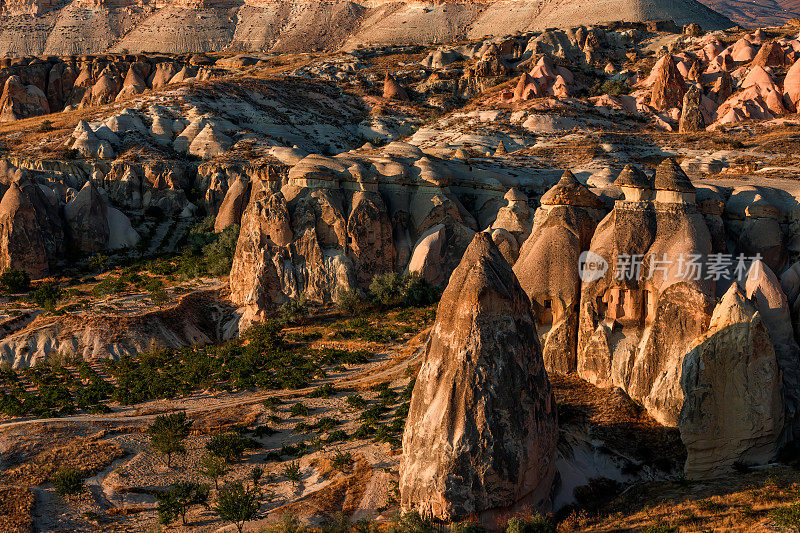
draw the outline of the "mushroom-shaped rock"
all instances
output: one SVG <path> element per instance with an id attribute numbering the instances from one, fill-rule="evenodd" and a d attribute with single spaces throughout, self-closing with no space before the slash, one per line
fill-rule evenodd
<path id="1" fill-rule="evenodd" d="M 383 96 L 384 98 L 402 101 L 408 101 L 409 98 L 405 90 L 390 73 L 386 73 L 384 81 Z"/>
<path id="2" fill-rule="evenodd" d="M 87 253 L 95 253 L 107 248 L 109 237 L 109 231 L 107 207 L 97 188 L 92 181 L 87 181 L 76 196 L 64 206 L 64 214 L 67 230 L 67 234 L 80 251 Z"/>
<path id="3" fill-rule="evenodd" d="M 685 397 L 679 420 L 681 439 L 687 448 L 686 477 L 692 479 L 717 477 L 731 472 L 735 464 L 762 465 L 775 459 L 784 425 L 784 410 L 781 375 L 768 331 L 760 315 L 735 282 L 729 289 L 714 310 L 708 331 L 696 341 L 694 346 L 684 359 L 681 386 Z"/>
<path id="4" fill-rule="evenodd" d="M 493 224 L 491 229 L 504 229 L 515 237 L 517 241 L 517 248 L 523 243 L 530 233 L 532 221 L 530 209 L 527 196 L 516 188 L 512 188 L 506 194 L 504 198 L 508 203 L 505 207 L 501 207 Z"/>
<path id="5" fill-rule="evenodd" d="M 657 110 L 661 111 L 681 106 L 684 95 L 686 91 L 686 84 L 677 67 L 671 55 L 666 55 L 657 62 L 653 69 L 654 79 L 651 89 L 650 100 L 650 105 Z"/>
<path id="6" fill-rule="evenodd" d="M 631 165 L 626 165 L 613 184 L 620 188 L 626 201 L 647 201 L 652 200 L 653 188 L 653 184 L 649 177 L 638 167 Z"/>
<path id="7" fill-rule="evenodd" d="M 681 167 L 671 158 L 667 158 L 658 165 L 654 180 L 654 187 L 656 190 L 656 201 L 667 203 L 694 203 L 695 199 L 694 197 L 696 190 L 691 181 Z"/>
<path id="8" fill-rule="evenodd" d="M 543 205 L 565 205 L 598 209 L 602 209 L 603 205 L 602 201 L 584 185 L 580 183 L 571 171 L 567 170 L 562 176 L 558 182 L 541 197 L 540 202 Z"/>
<path id="9" fill-rule="evenodd" d="M 473 239 L 443 294 L 421 368 L 413 392 L 403 440 L 403 460 L 400 471 L 400 496 L 403 509 L 454 522 L 474 515 L 489 522 L 499 513 L 547 505 L 555 473 L 557 426 L 553 394 L 544 367 L 529 302 L 510 267 L 487 233 L 479 233 Z"/>

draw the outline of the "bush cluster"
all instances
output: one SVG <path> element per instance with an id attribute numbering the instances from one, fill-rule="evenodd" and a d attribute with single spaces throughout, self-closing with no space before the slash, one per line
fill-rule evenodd
<path id="1" fill-rule="evenodd" d="M 108 410 L 103 401 L 112 400 L 128 405 L 159 399 L 169 399 L 203 389 L 218 391 L 258 388 L 271 390 L 305 388 L 314 378 L 324 376 L 326 366 L 365 363 L 372 353 L 361 350 L 352 352 L 333 348 L 315 349 L 292 345 L 284 341 L 279 328 L 274 322 L 252 327 L 242 339 L 215 346 L 168 349 L 159 348 L 134 356 L 125 356 L 116 361 L 104 360 L 106 371 L 113 376 L 115 384 L 105 380 L 86 363 L 78 364 L 79 376 L 58 364 L 43 364 L 17 372 L 10 369 L 0 370 L 0 411 L 10 416 L 34 415 L 40 417 L 62 416 L 75 413 L 78 409 L 98 411 Z M 25 386 L 24 379 L 33 385 L 34 391 Z"/>

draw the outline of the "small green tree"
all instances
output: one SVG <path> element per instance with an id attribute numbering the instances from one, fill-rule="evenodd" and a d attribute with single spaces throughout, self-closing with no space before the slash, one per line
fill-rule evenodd
<path id="1" fill-rule="evenodd" d="M 249 489 L 245 487 L 242 483 L 237 481 L 226 485 L 219 493 L 214 509 L 223 521 L 234 523 L 239 533 L 241 533 L 246 522 L 252 520 L 257 514 L 260 508 L 260 502 L 261 494 L 256 487 Z"/>
<path id="2" fill-rule="evenodd" d="M 301 323 L 308 313 L 308 304 L 304 294 L 301 294 L 286 302 L 280 307 L 279 312 L 281 319 L 288 323 Z"/>
<path id="3" fill-rule="evenodd" d="M 208 485 L 191 482 L 178 482 L 161 494 L 158 495 L 158 507 L 159 523 L 167 525 L 174 521 L 180 516 L 182 525 L 186 525 L 186 514 L 191 507 L 197 505 L 202 505 L 207 506 L 209 497 L 210 490 Z"/>
<path id="4" fill-rule="evenodd" d="M 183 442 L 189 435 L 191 431 L 192 421 L 187 417 L 185 412 L 178 412 L 170 414 L 157 416 L 153 424 L 147 429 L 150 436 L 151 446 L 158 451 L 166 455 L 167 459 L 167 466 L 171 468 L 171 458 L 173 453 L 185 454 L 186 452 Z"/>
<path id="5" fill-rule="evenodd" d="M 0 284 L 7 292 L 16 294 L 17 293 L 27 292 L 30 288 L 30 276 L 23 270 L 12 269 L 10 268 L 4 271 L 0 276 Z"/>
<path id="6" fill-rule="evenodd" d="M 251 470 L 250 475 L 251 479 L 253 482 L 254 486 L 258 486 L 259 482 L 262 477 L 264 473 L 263 468 L 256 466 Z"/>
<path id="7" fill-rule="evenodd" d="M 227 463 L 223 458 L 212 455 L 205 455 L 200 462 L 200 473 L 214 481 L 215 489 L 219 490 L 219 479 L 225 476 L 227 469 Z"/>

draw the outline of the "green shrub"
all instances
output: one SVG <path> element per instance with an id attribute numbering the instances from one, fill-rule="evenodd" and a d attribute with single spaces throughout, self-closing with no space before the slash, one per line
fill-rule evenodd
<path id="1" fill-rule="evenodd" d="M 62 296 L 62 291 L 59 285 L 52 282 L 46 282 L 41 285 L 33 292 L 32 297 L 33 301 L 39 306 L 49 311 L 54 310 L 59 300 Z"/>
<path id="2" fill-rule="evenodd" d="M 283 472 L 284 477 L 291 481 L 295 483 L 299 482 L 301 477 L 301 470 L 299 462 L 293 461 L 284 467 Z"/>
<path id="3" fill-rule="evenodd" d="M 224 229 L 222 232 L 218 233 L 215 240 L 203 247 L 202 254 L 205 259 L 208 271 L 212 276 L 225 276 L 229 274 L 231 269 L 238 239 L 240 229 L 239 225 L 233 224 Z"/>
<path id="4" fill-rule="evenodd" d="M 507 533 L 551 533 L 555 531 L 553 524 L 545 517 L 539 513 L 535 513 L 527 516 L 517 516 L 510 519 L 507 524 L 505 531 Z"/>
<path id="5" fill-rule="evenodd" d="M 631 88 L 625 81 L 615 80 L 608 80 L 600 84 L 595 87 L 595 93 L 598 97 L 606 94 L 611 95 L 625 95 L 630 93 Z"/>
<path id="6" fill-rule="evenodd" d="M 362 409 L 366 406 L 367 402 L 361 395 L 356 394 L 347 397 L 346 400 L 347 405 L 353 408 L 358 409 Z"/>
<path id="7" fill-rule="evenodd" d="M 345 471 L 350 469 L 354 463 L 354 461 L 351 452 L 345 452 L 337 451 L 331 458 L 331 466 L 336 470 L 341 471 Z"/>
<path id="8" fill-rule="evenodd" d="M 378 275 L 374 277 L 369 287 L 370 295 L 375 302 L 386 307 L 409 306 L 422 306 L 434 303 L 440 298 L 441 292 L 438 288 L 428 283 L 416 274 L 410 274 L 400 275 L 393 272 Z"/>
<path id="9" fill-rule="evenodd" d="M 308 314 L 308 304 L 304 294 L 300 294 L 281 305 L 278 312 L 283 321 L 289 324 L 301 323 Z"/>
<path id="10" fill-rule="evenodd" d="M 103 298 L 109 295 L 113 295 L 118 294 L 124 291 L 126 287 L 126 284 L 122 277 L 113 277 L 109 276 L 92 288 L 92 293 L 95 298 Z"/>
<path id="11" fill-rule="evenodd" d="M 308 396 L 311 398 L 328 398 L 332 396 L 336 393 L 335 387 L 330 383 L 325 384 L 325 385 L 318 387 L 311 392 Z"/>
<path id="12" fill-rule="evenodd" d="M 289 412 L 293 416 L 306 417 L 310 415 L 310 410 L 305 404 L 298 402 L 291 407 Z"/>
<path id="13" fill-rule="evenodd" d="M 377 302 L 385 306 L 397 306 L 403 301 L 404 281 L 403 277 L 393 272 L 376 275 L 373 279 L 369 287 L 370 296 Z"/>
<path id="14" fill-rule="evenodd" d="M 361 308 L 363 304 L 363 300 L 360 294 L 357 290 L 346 290 L 338 292 L 336 299 L 336 306 L 343 312 L 349 314 L 353 314 Z"/>
<path id="15" fill-rule="evenodd" d="M 158 451 L 167 456 L 167 466 L 171 468 L 171 458 L 173 453 L 187 454 L 183 442 L 189 435 L 191 431 L 192 421 L 186 417 L 186 413 L 181 411 L 176 413 L 157 416 L 153 424 L 149 426 L 148 431 L 150 438 L 151 446 Z"/>
<path id="16" fill-rule="evenodd" d="M 66 467 L 62 467 L 52 476 L 50 481 L 52 482 L 58 494 L 63 496 L 67 495 L 76 494 L 82 491 L 84 486 L 84 479 L 78 470 Z"/>
<path id="17" fill-rule="evenodd" d="M 27 292 L 30 288 L 30 276 L 23 270 L 12 269 L 10 268 L 4 271 L 0 276 L 0 283 L 5 291 L 16 294 L 17 293 Z"/>

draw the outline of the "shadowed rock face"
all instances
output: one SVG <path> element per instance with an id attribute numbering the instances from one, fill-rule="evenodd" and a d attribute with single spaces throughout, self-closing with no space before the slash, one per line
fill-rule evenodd
<path id="1" fill-rule="evenodd" d="M 557 439 L 557 421 L 551 388 L 545 372 L 529 302 L 508 264 L 487 233 L 479 233 L 473 239 L 442 297 L 433 330 L 426 346 L 425 358 L 415 385 L 403 440 L 403 459 L 400 482 L 402 508 L 446 520 L 459 520 L 472 515 L 489 518 L 495 513 L 547 503 L 555 473 L 555 447 Z"/>
<path id="2" fill-rule="evenodd" d="M 43 238 L 41 229 L 37 220 L 35 207 L 21 190 L 17 183 L 13 182 L 0 203 L 0 267 L 4 270 L 9 268 L 25 270 L 32 278 L 43 277 L 49 272 L 47 252 Z"/>
<path id="3" fill-rule="evenodd" d="M 730 472 L 734 464 L 763 464 L 775 459 L 784 423 L 784 403 L 781 388 L 781 374 L 768 330 L 756 309 L 747 299 L 737 284 L 733 284 L 715 309 L 708 332 L 699 338 L 684 360 L 681 379 L 681 386 L 685 399 L 680 415 L 679 425 L 682 439 L 687 449 L 686 476 L 692 478 L 712 477 Z"/>

